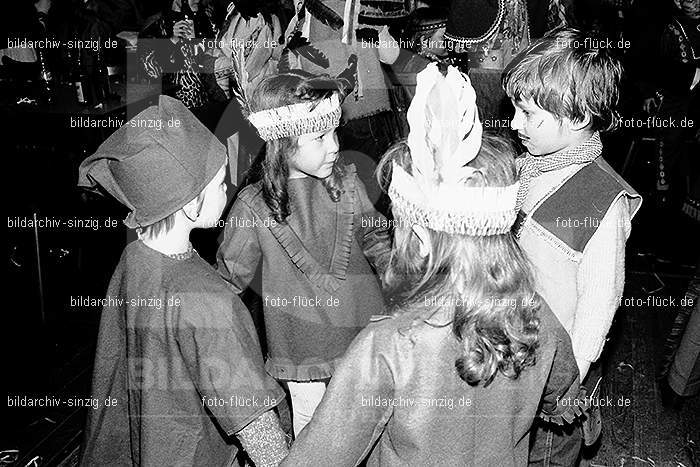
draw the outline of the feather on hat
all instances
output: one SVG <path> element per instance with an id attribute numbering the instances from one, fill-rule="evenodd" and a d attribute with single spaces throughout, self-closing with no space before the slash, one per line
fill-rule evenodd
<path id="1" fill-rule="evenodd" d="M 476 105 L 476 96 L 468 77 L 450 66 L 445 77 L 434 62 L 417 75 L 416 94 L 411 103 L 407 117 L 410 129 L 407 142 L 412 159 L 412 175 L 394 163 L 389 193 L 395 214 L 405 222 L 419 224 L 429 228 L 454 234 L 485 235 L 503 234 L 509 231 L 515 219 L 515 202 L 519 184 L 503 187 L 470 187 L 465 183 L 480 170 L 466 165 L 476 158 L 480 150 L 483 131 Z"/>

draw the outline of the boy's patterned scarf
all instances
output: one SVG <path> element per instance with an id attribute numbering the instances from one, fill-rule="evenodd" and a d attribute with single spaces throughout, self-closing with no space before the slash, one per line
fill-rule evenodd
<path id="1" fill-rule="evenodd" d="M 525 157 L 517 158 L 516 162 L 520 176 L 520 185 L 516 202 L 516 212 L 521 209 L 528 192 L 530 181 L 534 178 L 546 172 L 557 170 L 576 164 L 587 164 L 593 161 L 602 154 L 602 144 L 599 133 L 595 132 L 589 139 L 576 147 L 551 154 L 547 156 L 534 156 L 528 153 Z"/>

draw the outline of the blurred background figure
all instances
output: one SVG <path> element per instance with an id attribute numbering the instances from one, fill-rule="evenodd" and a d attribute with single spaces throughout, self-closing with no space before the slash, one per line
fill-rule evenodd
<path id="1" fill-rule="evenodd" d="M 210 116 L 204 107 L 208 102 L 225 100 L 223 93 L 216 84 L 212 73 L 214 60 L 212 56 L 206 53 L 215 40 L 217 29 L 213 21 L 213 11 L 205 0 L 174 0 L 163 8 L 161 13 L 151 18 L 139 35 L 138 48 L 139 60 L 149 78 L 163 80 L 163 93 L 175 97 L 181 101 L 211 129 L 218 119 L 218 115 Z"/>
<path id="2" fill-rule="evenodd" d="M 400 123 L 400 134 L 403 139 L 408 136 L 408 124 L 406 118 L 406 112 L 415 93 L 416 81 L 416 75 L 432 62 L 447 64 L 449 59 L 444 39 L 447 21 L 447 8 L 437 7 L 420 7 L 411 12 L 405 26 L 400 34 L 399 53 L 392 59 L 382 61 L 388 65 L 387 70 L 392 83 L 390 94 L 392 98 L 392 104 Z"/>
<path id="3" fill-rule="evenodd" d="M 697 172 L 691 169 L 691 154 L 689 142 L 697 138 L 697 126 L 682 125 L 682 121 L 698 121 L 700 102 L 700 86 L 700 0 L 672 0 L 674 9 L 662 32 L 648 52 L 657 65 L 649 69 L 643 79 L 644 83 L 643 110 L 650 115 L 664 120 L 677 121 L 675 127 L 671 126 L 656 128 L 656 135 L 660 142 L 657 181 L 658 202 L 679 209 L 690 193 L 692 184 L 697 177 Z"/>
<path id="4" fill-rule="evenodd" d="M 52 6 L 52 0 L 39 0 L 35 2 L 31 0 L 25 0 L 12 5 L 4 12 L 0 30 L 0 64 L 5 75 L 13 75 L 19 79 L 32 78 L 39 73 L 39 56 L 43 52 L 26 43 L 30 40 L 32 44 L 47 37 L 49 30 L 49 12 Z"/>
<path id="5" fill-rule="evenodd" d="M 685 295 L 682 305 L 667 339 L 667 346 L 666 359 L 662 373 L 661 387 L 664 405 L 680 407 L 685 399 L 700 394 L 700 257 L 695 271 Z"/>

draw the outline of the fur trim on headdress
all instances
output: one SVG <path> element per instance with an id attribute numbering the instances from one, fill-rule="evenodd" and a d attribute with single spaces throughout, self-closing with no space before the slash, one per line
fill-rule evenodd
<path id="1" fill-rule="evenodd" d="M 432 63 L 417 76 L 416 94 L 409 108 L 407 117 L 410 129 L 407 143 L 409 147 L 412 161 L 412 176 L 394 162 L 389 192 L 394 212 L 402 222 L 413 223 L 452 234 L 463 234 L 484 236 L 507 233 L 515 220 L 515 205 L 519 183 L 504 187 L 469 187 L 464 184 L 480 170 L 467 166 L 478 154 L 481 148 L 482 126 L 478 117 L 475 92 L 467 76 L 461 73 L 454 67 L 448 67 L 447 76 L 443 77 L 436 64 Z"/>
<path id="2" fill-rule="evenodd" d="M 299 136 L 304 134 L 325 131 L 338 126 L 340 122 L 341 113 L 340 100 L 336 93 L 330 97 L 317 102 L 305 102 L 256 112 L 249 115 L 248 120 L 257 130 L 261 138 L 267 141 L 293 136 Z"/>

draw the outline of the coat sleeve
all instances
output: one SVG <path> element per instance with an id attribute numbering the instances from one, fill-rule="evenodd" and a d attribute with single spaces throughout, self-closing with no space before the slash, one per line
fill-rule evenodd
<path id="1" fill-rule="evenodd" d="M 239 298 L 232 293 L 180 293 L 174 323 L 177 342 L 184 366 L 201 398 L 203 407 L 213 416 L 228 435 L 236 434 L 266 411 L 270 410 L 282 401 L 284 394 L 280 387 L 265 371 L 260 347 L 251 318 Z"/>
<path id="2" fill-rule="evenodd" d="M 624 290 L 625 272 L 625 245 L 631 231 L 631 220 L 630 211 L 624 198 L 619 198 L 611 207 L 600 222 L 600 225 L 584 250 L 583 257 L 577 271 L 577 299 L 574 323 L 571 332 L 572 347 L 582 373 L 597 360 L 602 352 L 607 336 Z"/>
<path id="3" fill-rule="evenodd" d="M 381 278 L 388 266 L 392 245 L 387 219 L 380 213 L 375 208 L 369 199 L 364 185 L 356 175 L 355 183 L 361 219 L 358 233 L 361 247 L 365 256 Z"/>
<path id="4" fill-rule="evenodd" d="M 129 405 L 127 389 L 127 363 L 125 331 L 126 327 L 124 306 L 105 306 L 102 311 L 93 373 L 91 397 L 101 402 L 98 408 L 87 412 L 87 421 L 84 432 L 80 465 L 87 467 L 94 465 L 119 466 L 133 463 L 131 441 L 129 429 Z M 123 299 L 120 289 L 120 285 L 124 279 L 122 275 L 122 263 L 121 261 L 110 282 L 106 298 L 113 300 Z M 116 399 L 117 403 L 113 407 L 105 406 L 103 402 L 109 397 Z"/>
<path id="5" fill-rule="evenodd" d="M 368 454 L 383 431 L 392 414 L 392 408 L 389 402 L 393 399 L 394 387 L 393 372 L 385 351 L 370 326 L 357 336 L 330 382 L 326 392 L 311 421 L 302 431 L 293 446 L 289 455 L 281 465 L 288 466 L 351 466 L 359 464 Z"/>
<path id="6" fill-rule="evenodd" d="M 235 201 L 225 227 L 223 239 L 217 253 L 217 269 L 221 276 L 228 282 L 232 284 L 236 293 L 240 293 L 250 285 L 262 256 L 262 252 L 254 225 L 257 218 L 248 204 L 239 198 Z"/>

